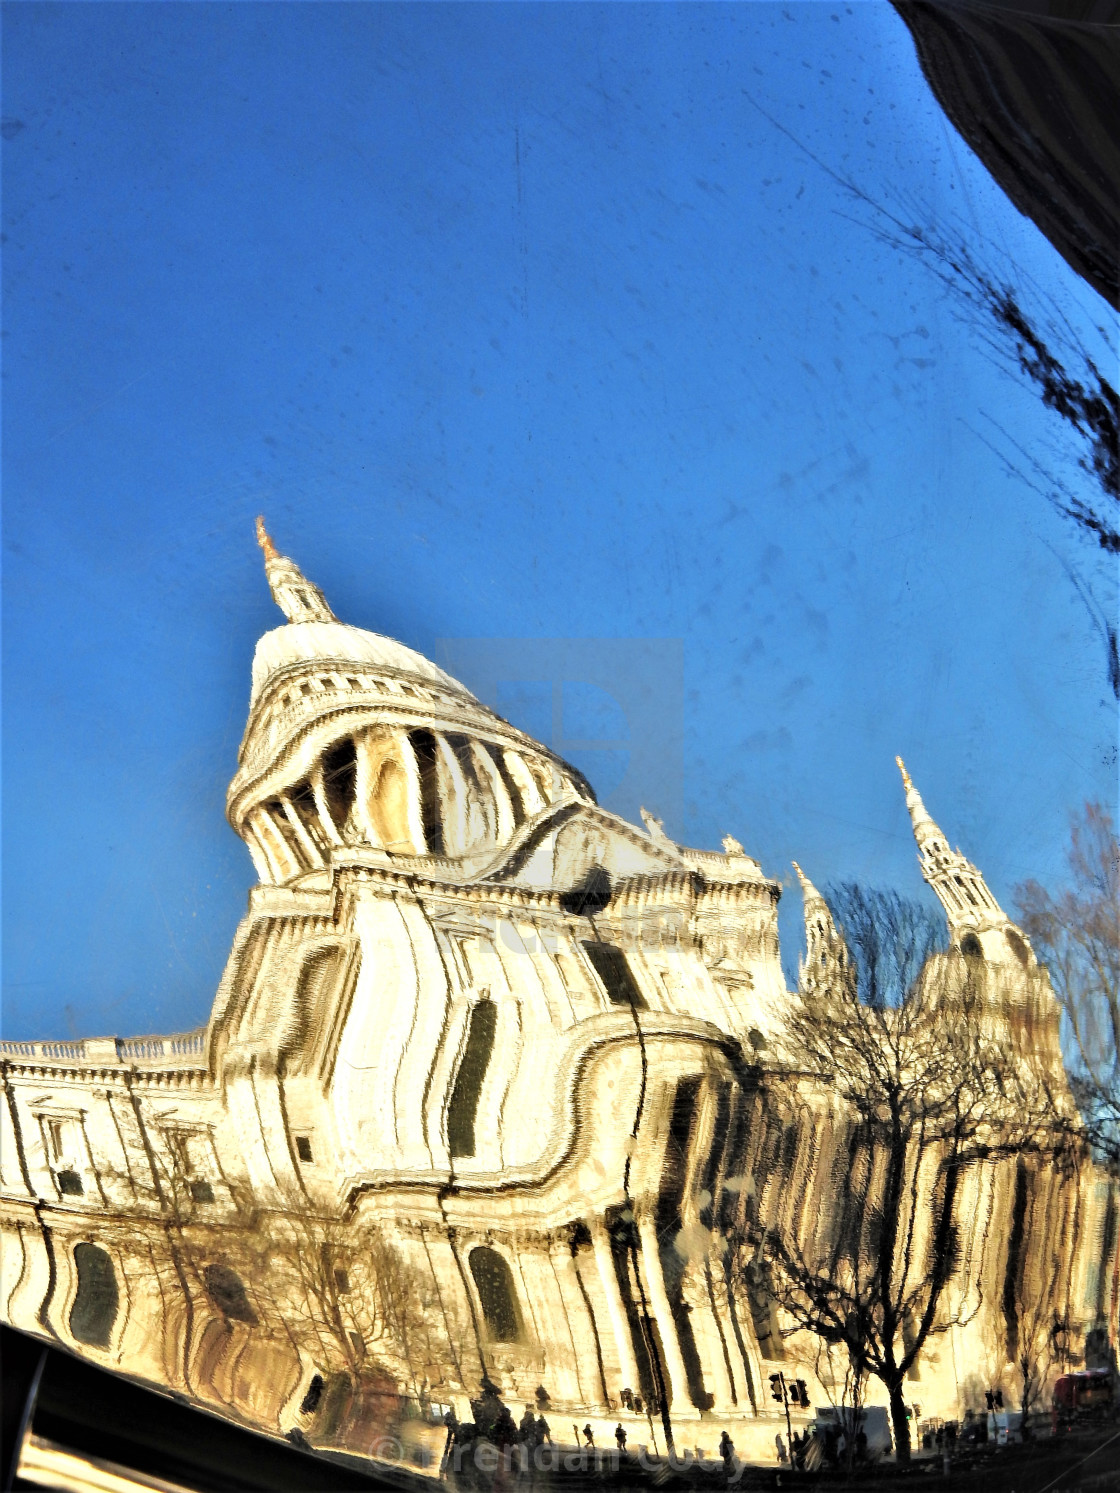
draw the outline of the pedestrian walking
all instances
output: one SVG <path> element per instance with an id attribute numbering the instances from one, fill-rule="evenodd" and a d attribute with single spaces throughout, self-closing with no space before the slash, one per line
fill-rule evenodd
<path id="1" fill-rule="evenodd" d="M 616 1426 L 615 1433 L 615 1438 L 620 1452 L 625 1452 L 627 1441 L 627 1434 L 620 1421 Z"/>
<path id="2" fill-rule="evenodd" d="M 590 1423 L 586 1423 L 583 1429 L 583 1434 L 586 1446 L 594 1448 L 594 1439 L 592 1430 Z"/>
<path id="3" fill-rule="evenodd" d="M 553 1445 L 551 1437 L 549 1425 L 543 1415 L 538 1415 L 536 1422 L 536 1434 L 537 1444 L 544 1444 L 546 1441 L 549 1445 Z"/>

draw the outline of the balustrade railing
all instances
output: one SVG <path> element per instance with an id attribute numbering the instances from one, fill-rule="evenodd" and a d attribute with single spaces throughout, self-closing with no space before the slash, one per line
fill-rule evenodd
<path id="1" fill-rule="evenodd" d="M 194 1031 L 162 1037 L 150 1036 L 127 1039 L 107 1039 L 63 1041 L 0 1040 L 0 1058 L 73 1063 L 164 1063 L 175 1066 L 202 1056 L 205 1050 L 206 1028 L 200 1028 Z"/>

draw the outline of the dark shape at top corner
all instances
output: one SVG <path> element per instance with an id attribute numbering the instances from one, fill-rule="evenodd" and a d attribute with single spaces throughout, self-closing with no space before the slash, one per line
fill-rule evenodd
<path id="1" fill-rule="evenodd" d="M 1114 307 L 1120 307 L 1120 139 L 1115 124 L 1120 112 L 1120 4 L 1115 0 L 997 0 L 993 3 L 891 0 L 913 38 L 924 76 L 947 117 L 1019 211 L 1031 219 L 1073 269 Z"/>

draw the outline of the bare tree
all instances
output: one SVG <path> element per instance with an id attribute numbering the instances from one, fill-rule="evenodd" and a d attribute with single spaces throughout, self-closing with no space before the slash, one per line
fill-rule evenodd
<path id="1" fill-rule="evenodd" d="M 972 1316 L 981 1304 L 982 1253 L 971 1233 L 962 1241 L 959 1217 L 971 1177 L 979 1198 L 983 1165 L 1050 1141 L 1044 1091 L 1028 1065 L 1008 1058 L 1009 1034 L 985 997 L 984 973 L 975 960 L 939 951 L 942 931 L 922 908 L 895 895 L 847 885 L 830 896 L 851 956 L 840 948 L 824 968 L 816 964 L 791 1007 L 771 1091 L 791 1121 L 815 1133 L 811 1142 L 822 1156 L 829 1148 L 819 1114 L 822 1101 L 832 1103 L 829 1203 L 812 1216 L 807 1205 L 815 1190 L 784 1189 L 778 1206 L 747 1196 L 734 1249 L 741 1283 L 761 1264 L 771 1275 L 779 1304 L 794 1325 L 845 1351 L 855 1382 L 878 1377 L 888 1393 L 897 1456 L 909 1458 L 910 1433 L 904 1397 L 905 1379 L 929 1338 Z"/>
<path id="2" fill-rule="evenodd" d="M 1112 818 L 1100 804 L 1091 803 L 1071 823 L 1071 839 L 1067 856 L 1071 883 L 1054 896 L 1032 879 L 1016 889 L 1016 897 L 1023 925 L 1050 974 L 1051 983 L 1063 1013 L 1063 1043 L 1070 1083 L 1086 1132 L 1100 1158 L 1115 1172 L 1120 1171 L 1120 846 Z"/>
<path id="3" fill-rule="evenodd" d="M 439 1301 L 435 1282 L 406 1258 L 403 1248 L 376 1226 L 316 1211 L 303 1195 L 287 1198 L 283 1207 L 260 1216 L 256 1229 L 242 1240 L 246 1262 L 253 1271 L 256 1293 L 267 1295 L 270 1314 L 282 1320 L 302 1361 L 312 1361 L 328 1374 L 344 1373 L 357 1393 L 421 1400 L 433 1379 L 440 1379 L 454 1325 L 444 1321 L 446 1303 Z"/>

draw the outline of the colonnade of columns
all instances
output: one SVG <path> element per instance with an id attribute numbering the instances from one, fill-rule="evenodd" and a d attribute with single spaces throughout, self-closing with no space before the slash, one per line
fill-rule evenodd
<path id="1" fill-rule="evenodd" d="M 675 1414 L 695 1411 L 685 1362 L 662 1267 L 659 1241 L 651 1214 L 638 1217 L 636 1263 L 648 1313 L 656 1325 L 663 1370 Z M 724 1334 L 716 1304 L 707 1293 L 691 1308 L 691 1323 L 700 1361 L 705 1390 L 711 1397 L 711 1409 L 717 1413 L 750 1410 L 750 1402 L 746 1390 L 747 1365 L 740 1368 L 737 1387 L 733 1385 L 727 1362 Z M 606 1305 L 622 1383 L 607 1386 L 614 1401 L 624 1387 L 640 1393 L 641 1380 L 628 1311 L 622 1293 L 610 1233 L 603 1218 L 589 1222 L 593 1254 Z M 640 1302 L 633 1303 L 640 1313 Z"/>
<path id="2" fill-rule="evenodd" d="M 375 726 L 353 734 L 353 785 L 343 814 L 331 805 L 321 757 L 305 778 L 253 806 L 240 827 L 261 880 L 276 883 L 326 864 L 333 849 L 356 843 L 408 855 L 462 855 L 482 844 L 507 842 L 519 824 L 541 812 L 554 797 L 574 786 L 546 760 L 530 760 L 517 751 L 454 733 Z M 337 751 L 341 743 L 332 742 L 328 750 Z"/>

